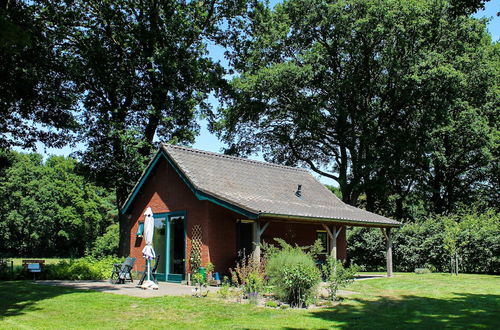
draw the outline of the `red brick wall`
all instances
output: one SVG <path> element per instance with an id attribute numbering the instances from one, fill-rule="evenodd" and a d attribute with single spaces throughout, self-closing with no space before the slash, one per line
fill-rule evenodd
<path id="1" fill-rule="evenodd" d="M 189 253 L 191 249 L 192 227 L 197 224 L 202 227 L 202 265 L 212 262 L 215 266 L 215 270 L 221 273 L 227 273 L 228 269 L 234 267 L 237 254 L 236 247 L 236 220 L 243 218 L 241 215 L 209 202 L 198 200 L 173 169 L 169 165 L 166 160 L 162 158 L 158 162 L 143 185 L 130 207 L 130 256 L 137 258 L 134 270 L 143 271 L 145 262 L 142 256 L 142 250 L 145 244 L 143 239 L 136 237 L 138 222 L 144 220 L 144 213 L 148 206 L 152 207 L 153 213 L 161 213 L 179 211 L 186 211 L 186 269 L 189 273 Z M 261 238 L 265 241 L 272 242 L 274 237 L 279 237 L 292 244 L 309 245 L 313 244 L 316 238 L 316 230 L 322 230 L 322 225 L 290 223 L 284 222 L 271 222 Z M 338 257 L 342 259 L 346 258 L 346 240 L 345 226 L 337 240 L 338 252 Z"/>
<path id="2" fill-rule="evenodd" d="M 210 253 L 210 258 L 215 267 L 215 271 L 223 274 L 227 274 L 229 268 L 234 268 L 237 256 L 236 237 L 236 220 L 242 218 L 242 216 L 236 213 L 214 204 L 209 205 L 210 223 L 210 245 L 209 249 Z"/>
<path id="3" fill-rule="evenodd" d="M 142 257 L 142 250 L 145 244 L 144 240 L 140 238 L 136 238 L 137 227 L 139 221 L 144 221 L 144 213 L 148 206 L 152 207 L 153 213 L 159 213 L 179 211 L 186 211 L 186 226 L 187 236 L 186 240 L 187 252 L 190 251 L 191 245 L 192 227 L 196 224 L 201 225 L 203 234 L 202 239 L 202 263 L 205 264 L 209 262 L 209 224 L 208 201 L 199 201 L 188 187 L 184 183 L 176 172 L 169 165 L 166 160 L 162 158 L 158 162 L 143 185 L 130 207 L 131 213 L 130 217 L 131 225 L 130 237 L 131 241 L 130 246 L 130 256 L 137 258 L 135 269 L 141 271 L 144 269 L 144 260 Z M 189 256 L 186 252 L 186 267 L 189 268 Z"/>

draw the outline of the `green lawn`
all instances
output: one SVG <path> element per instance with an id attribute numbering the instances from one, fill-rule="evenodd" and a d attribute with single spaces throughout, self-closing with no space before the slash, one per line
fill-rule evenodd
<path id="1" fill-rule="evenodd" d="M 25 281 L 13 282 L 0 282 L 0 329 L 11 328 L 129 328 L 133 327 L 148 328 L 283 328 L 291 329 L 306 328 L 365 328 L 369 329 L 418 328 L 497 328 L 500 323 L 500 276 L 472 275 L 461 275 L 457 278 L 447 274 L 403 275 L 389 279 L 384 278 L 356 282 L 347 289 L 360 293 L 348 298 L 336 307 L 310 310 L 278 310 L 237 304 L 225 303 L 210 298 L 168 297 L 142 299 L 124 296 L 40 285 Z"/>
<path id="2" fill-rule="evenodd" d="M 22 266 L 22 260 L 45 260 L 45 264 L 55 264 L 62 260 L 71 260 L 68 258 L 11 258 L 7 260 L 9 260 L 13 261 L 13 263 L 14 267 L 19 266 L 19 267 Z"/>

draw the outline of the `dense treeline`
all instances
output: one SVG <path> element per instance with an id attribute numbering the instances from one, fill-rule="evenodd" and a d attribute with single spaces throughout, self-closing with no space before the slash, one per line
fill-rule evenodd
<path id="1" fill-rule="evenodd" d="M 117 221 L 113 193 L 88 181 L 80 171 L 77 161 L 71 158 L 52 156 L 44 162 L 41 155 L 35 153 L 27 154 L 15 152 L 7 152 L 0 155 L 7 164 L 1 171 L 0 190 L 0 254 L 6 256 L 80 257 L 86 254 L 94 254 L 99 256 L 103 250 L 108 254 L 117 254 L 117 233 L 114 229 L 115 240 L 106 239 L 106 230 Z"/>
<path id="2" fill-rule="evenodd" d="M 482 212 L 475 209 L 461 211 L 456 214 L 447 216 L 432 216 L 423 220 L 405 224 L 401 229 L 395 231 L 393 246 L 394 250 L 393 258 L 395 271 L 411 272 L 418 268 L 427 268 L 432 271 L 450 272 L 452 254 L 447 245 L 447 239 L 456 232 L 455 238 L 460 272 L 500 274 L 500 213 L 492 209 Z M 385 241 L 379 230 L 358 227 L 348 230 L 348 255 L 351 262 L 361 266 L 368 271 L 385 271 L 385 255 L 381 252 L 385 250 Z M 456 224 L 455 228 L 449 228 L 450 224 Z"/>

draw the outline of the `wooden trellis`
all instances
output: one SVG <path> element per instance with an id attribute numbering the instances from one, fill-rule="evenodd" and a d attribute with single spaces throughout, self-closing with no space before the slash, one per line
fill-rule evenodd
<path id="1" fill-rule="evenodd" d="M 200 225 L 194 225 L 192 229 L 192 238 L 191 242 L 192 248 L 191 247 L 192 253 L 196 251 L 201 253 L 202 239 L 202 229 Z"/>
<path id="2" fill-rule="evenodd" d="M 201 258 L 202 236 L 202 229 L 200 225 L 194 225 L 192 229 L 190 259 L 190 268 L 192 272 L 197 271 L 198 268 L 201 267 Z"/>

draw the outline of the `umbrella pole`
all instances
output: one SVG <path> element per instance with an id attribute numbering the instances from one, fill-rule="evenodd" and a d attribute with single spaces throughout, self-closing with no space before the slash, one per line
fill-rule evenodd
<path id="1" fill-rule="evenodd" d="M 148 268 L 147 272 L 148 272 L 147 276 L 147 280 L 150 281 L 150 261 L 148 257 L 147 262 Z"/>

